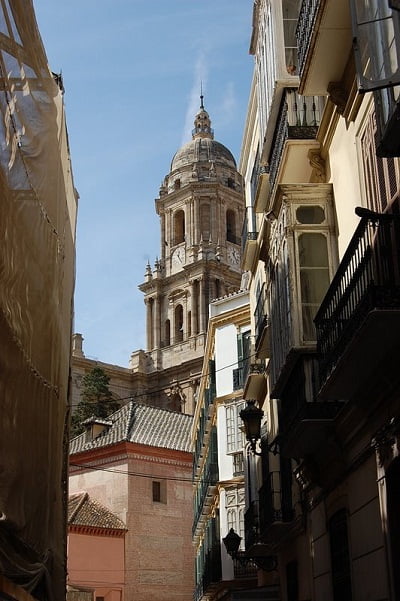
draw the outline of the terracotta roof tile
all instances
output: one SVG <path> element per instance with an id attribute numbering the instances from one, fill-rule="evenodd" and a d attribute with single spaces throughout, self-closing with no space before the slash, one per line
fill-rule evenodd
<path id="1" fill-rule="evenodd" d="M 156 447 L 191 452 L 191 444 L 190 433 L 193 420 L 192 416 L 142 404 L 131 401 L 118 410 L 107 418 L 112 425 L 106 426 L 102 432 L 92 440 L 87 441 L 85 432 L 70 441 L 70 455 L 95 448 L 100 448 L 125 441 Z"/>
<path id="2" fill-rule="evenodd" d="M 120 519 L 104 506 L 95 499 L 90 497 L 86 491 L 69 495 L 68 510 L 68 525 L 80 526 L 105 529 L 121 530 L 125 530 L 126 526 Z"/>

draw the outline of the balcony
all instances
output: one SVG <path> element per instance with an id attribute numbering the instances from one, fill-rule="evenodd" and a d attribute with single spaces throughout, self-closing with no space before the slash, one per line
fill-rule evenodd
<path id="1" fill-rule="evenodd" d="M 279 171 L 285 168 L 285 177 L 280 177 L 279 181 L 290 183 L 294 181 L 299 182 L 304 181 L 304 175 L 310 167 L 308 157 L 310 143 L 305 144 L 301 142 L 315 140 L 321 116 L 321 99 L 317 97 L 301 97 L 293 88 L 286 88 L 282 100 L 277 120 L 271 153 L 269 159 L 269 192 L 273 194 Z M 293 141 L 293 151 L 286 154 L 285 162 L 283 159 L 286 141 Z"/>
<path id="2" fill-rule="evenodd" d="M 221 555 L 221 548 L 219 542 L 214 542 L 211 547 L 206 553 L 202 572 L 193 594 L 193 601 L 199 601 L 206 596 L 214 591 L 218 586 L 222 578 Z"/>
<path id="3" fill-rule="evenodd" d="M 264 362 L 262 363 L 248 363 L 245 369 L 247 376 L 245 379 L 245 383 L 243 395 L 244 400 L 250 399 L 263 400 L 264 397 L 267 391 L 267 382 Z"/>
<path id="4" fill-rule="evenodd" d="M 276 547 L 296 528 L 297 522 L 292 504 L 291 483 L 292 474 L 290 468 L 288 472 L 270 472 L 269 478 L 262 486 L 259 491 L 260 525 L 260 538 L 266 544 Z"/>
<path id="5" fill-rule="evenodd" d="M 254 261 L 257 250 L 257 241 L 258 233 L 256 230 L 255 215 L 253 207 L 247 207 L 242 230 L 242 261 L 241 268 L 245 271 L 250 269 Z"/>
<path id="6" fill-rule="evenodd" d="M 217 463 L 212 462 L 207 467 L 196 492 L 194 512 L 193 531 L 194 536 L 201 520 L 201 516 L 208 513 L 208 510 L 212 502 L 217 491 L 217 484 L 219 476 Z"/>
<path id="7" fill-rule="evenodd" d="M 316 398 L 318 387 L 318 364 L 314 355 L 302 355 L 298 360 L 292 372 L 281 393 L 280 424 L 279 440 L 281 452 L 284 457 L 301 458 L 316 452 L 334 431 L 336 417 L 345 404 L 341 401 L 316 402 Z"/>
<path id="8" fill-rule="evenodd" d="M 254 313 L 255 325 L 255 347 L 257 358 L 265 358 L 270 357 L 271 350 L 270 331 L 270 320 L 267 311 L 267 302 L 265 290 L 265 285 L 264 283 L 257 299 L 256 309 Z"/>
<path id="9" fill-rule="evenodd" d="M 321 385 L 319 396 L 320 400 L 351 399 L 361 395 L 367 400 L 375 398 L 378 391 L 381 395 L 386 381 L 393 378 L 393 368 L 390 364 L 400 341 L 400 275 L 399 260 L 400 220 L 398 216 L 376 214 L 361 208 L 356 212 L 362 217 L 315 318 Z"/>
<path id="10" fill-rule="evenodd" d="M 299 92 L 307 96 L 316 95 L 327 95 L 329 82 L 339 82 L 342 78 L 352 47 L 352 36 L 349 0 L 303 0 L 301 7 L 296 35 L 299 52 L 299 65 L 300 83 Z"/>
<path id="11" fill-rule="evenodd" d="M 254 209 L 256 213 L 263 213 L 266 208 L 270 190 L 269 183 L 269 167 L 265 166 L 259 167 L 257 186 L 255 196 L 255 200 Z"/>
<path id="12" fill-rule="evenodd" d="M 245 547 L 247 551 L 250 547 L 259 542 L 259 506 L 258 502 L 254 501 L 250 503 L 250 504 L 245 514 Z"/>

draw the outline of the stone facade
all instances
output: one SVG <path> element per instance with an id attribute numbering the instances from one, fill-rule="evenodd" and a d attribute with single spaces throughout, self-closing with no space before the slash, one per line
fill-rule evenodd
<path id="1" fill-rule="evenodd" d="M 190 416 L 132 403 L 114 414 L 111 426 L 89 441 L 86 432 L 71 443 L 69 488 L 71 494 L 86 490 L 91 497 L 107 507 L 126 525 L 125 544 L 125 586 L 124 597 L 126 601 L 181 601 L 191 599 L 193 590 L 193 551 L 191 541 L 192 515 L 192 455 L 189 451 L 190 432 L 192 420 Z"/>

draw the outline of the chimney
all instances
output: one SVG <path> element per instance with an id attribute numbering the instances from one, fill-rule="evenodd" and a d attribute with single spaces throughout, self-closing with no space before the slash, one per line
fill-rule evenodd
<path id="1" fill-rule="evenodd" d="M 77 357 L 85 357 L 85 356 L 82 349 L 83 343 L 83 338 L 82 334 L 78 333 L 76 333 L 72 335 L 72 356 Z"/>

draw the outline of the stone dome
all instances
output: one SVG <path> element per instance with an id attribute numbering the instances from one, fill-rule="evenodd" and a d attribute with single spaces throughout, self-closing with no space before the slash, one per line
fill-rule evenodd
<path id="1" fill-rule="evenodd" d="M 192 140 L 179 149 L 174 156 L 171 163 L 171 172 L 200 162 L 212 163 L 236 170 L 236 162 L 231 152 L 222 144 L 214 140 L 214 132 L 211 126 L 211 121 L 208 112 L 205 110 L 203 102 L 203 95 L 200 96 L 201 102 L 200 107 L 195 116 L 194 123 L 194 127 L 192 131 Z"/>
<path id="2" fill-rule="evenodd" d="M 209 137 L 196 137 L 179 149 L 174 156 L 171 163 L 171 172 L 199 162 L 213 162 L 236 170 L 236 162 L 231 152 L 221 143 Z"/>

